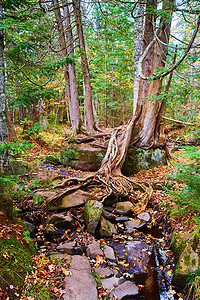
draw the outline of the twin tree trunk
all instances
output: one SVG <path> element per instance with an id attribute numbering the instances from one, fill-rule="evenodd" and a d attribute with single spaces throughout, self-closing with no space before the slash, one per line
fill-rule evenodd
<path id="1" fill-rule="evenodd" d="M 165 67 L 166 58 L 168 50 L 169 39 L 172 17 L 173 6 L 176 0 L 163 0 L 163 5 L 162 10 L 165 11 L 165 17 L 167 14 L 167 19 L 163 17 L 160 17 L 160 23 L 158 27 L 158 32 L 156 32 L 156 16 L 153 10 L 156 11 L 157 5 L 157 0 L 147 0 L 146 7 L 146 13 L 143 38 L 143 53 L 139 54 L 142 56 L 148 45 L 152 44 L 146 55 L 143 59 L 141 69 L 142 67 L 142 75 L 146 78 L 156 73 L 160 68 Z M 145 149 L 161 147 L 166 148 L 166 143 L 164 137 L 160 136 L 159 127 L 157 123 L 158 119 L 159 103 L 154 97 L 159 96 L 161 91 L 162 83 L 162 78 L 152 80 L 150 83 L 140 75 L 140 79 L 138 89 L 137 103 L 135 103 L 135 111 L 138 112 L 142 110 L 141 115 L 135 127 L 134 126 L 131 144 L 137 147 Z M 154 39 L 156 43 L 152 43 Z"/>

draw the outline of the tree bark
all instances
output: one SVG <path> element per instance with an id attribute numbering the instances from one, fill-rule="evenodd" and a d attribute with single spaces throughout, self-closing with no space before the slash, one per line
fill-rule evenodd
<path id="1" fill-rule="evenodd" d="M 81 14 L 80 5 L 80 1 L 78 0 L 73 0 L 72 3 L 73 1 L 74 14 L 76 22 L 77 30 L 79 41 L 79 47 L 82 52 L 81 53 L 81 62 L 84 80 L 85 95 L 86 109 L 86 122 L 87 132 L 90 134 L 94 133 L 95 129 L 94 115 L 93 111 L 92 100 L 91 86 L 89 69 L 88 62 L 86 54 L 86 50 L 84 36 L 83 31 Z"/>

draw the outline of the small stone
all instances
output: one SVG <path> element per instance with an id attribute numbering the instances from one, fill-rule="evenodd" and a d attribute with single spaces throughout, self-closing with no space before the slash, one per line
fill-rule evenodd
<path id="1" fill-rule="evenodd" d="M 80 246 L 77 245 L 76 241 L 72 241 L 74 242 L 67 242 L 58 246 L 57 247 L 56 249 L 61 252 L 73 255 L 78 254 L 82 254 L 83 252 Z"/>
<path id="2" fill-rule="evenodd" d="M 104 254 L 106 259 L 112 261 L 116 261 L 115 253 L 114 252 L 113 248 L 108 246 L 109 245 L 105 245 L 104 248 Z"/>
<path id="3" fill-rule="evenodd" d="M 100 245 L 98 241 L 94 240 L 91 244 L 90 243 L 86 249 L 86 255 L 91 258 L 94 259 L 98 256 L 103 256 L 103 252 L 100 247 Z"/>
<path id="4" fill-rule="evenodd" d="M 27 227 L 30 232 L 33 233 L 35 229 L 35 227 L 32 223 L 25 221 L 24 222 L 24 223 Z"/>
<path id="5" fill-rule="evenodd" d="M 116 220 L 116 215 L 113 214 L 105 210 L 103 210 L 102 215 L 103 217 L 109 220 L 114 221 Z"/>
<path id="6" fill-rule="evenodd" d="M 71 227 L 73 224 L 73 217 L 70 215 L 65 215 L 62 213 L 58 214 L 54 214 L 49 217 L 46 221 L 45 224 L 52 224 L 56 226 L 58 228 L 62 228 L 66 229 Z"/>
<path id="7" fill-rule="evenodd" d="M 138 287 L 136 285 L 129 281 L 125 281 L 125 282 L 119 285 L 115 288 L 113 290 L 110 294 L 109 297 L 111 298 L 115 295 L 117 298 L 117 300 L 120 300 L 126 297 L 132 297 L 138 294 L 139 292 Z"/>
<path id="8" fill-rule="evenodd" d="M 115 213 L 122 214 L 122 215 L 126 215 L 130 213 L 134 206 L 133 205 L 130 201 L 126 201 L 122 202 L 118 202 L 116 205 L 115 209 Z"/>
<path id="9" fill-rule="evenodd" d="M 150 221 L 150 217 L 151 218 L 149 213 L 145 212 L 143 213 L 141 213 L 137 215 L 137 218 L 143 221 L 148 222 Z"/>

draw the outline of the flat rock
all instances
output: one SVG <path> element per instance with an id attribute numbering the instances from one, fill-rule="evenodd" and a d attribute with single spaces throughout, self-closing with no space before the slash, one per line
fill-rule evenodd
<path id="1" fill-rule="evenodd" d="M 34 193 L 34 195 L 39 197 L 45 200 L 48 199 L 52 198 L 53 197 L 56 195 L 56 192 L 52 191 L 38 191 Z"/>
<path id="2" fill-rule="evenodd" d="M 94 281 L 94 277 L 92 276 L 91 269 L 88 259 L 84 256 L 80 256 L 76 255 L 72 257 L 72 260 L 69 271 L 73 274 L 70 276 L 66 276 L 64 280 L 65 282 L 65 286 L 64 288 L 65 294 L 63 294 L 63 299 L 66 300 L 96 300 L 98 299 L 98 295 L 96 285 Z"/>
<path id="3" fill-rule="evenodd" d="M 73 242 L 67 242 L 58 246 L 57 247 L 56 249 L 61 252 L 73 255 L 76 254 L 82 254 L 83 252 L 80 246 L 78 245 L 77 245 L 76 241 L 71 241 Z"/>
<path id="4" fill-rule="evenodd" d="M 95 267 L 94 272 L 100 276 L 107 278 L 114 274 L 113 270 L 105 268 L 96 268 Z"/>
<path id="5" fill-rule="evenodd" d="M 116 287 L 120 284 L 124 282 L 124 279 L 123 278 L 119 278 L 112 276 L 114 277 L 104 279 L 102 280 L 102 284 L 105 290 L 106 289 L 110 290 Z"/>
<path id="6" fill-rule="evenodd" d="M 113 248 L 107 245 L 105 245 L 104 248 L 104 254 L 106 259 L 112 261 L 116 261 L 115 253 L 114 252 Z"/>
<path id="7" fill-rule="evenodd" d="M 143 221 L 142 221 L 139 219 L 130 219 L 129 221 L 125 223 L 126 229 L 126 230 L 130 231 L 130 229 L 137 229 L 145 225 L 147 223 Z"/>
<path id="8" fill-rule="evenodd" d="M 130 267 L 131 270 L 135 273 L 146 273 L 147 271 L 147 267 L 149 260 L 150 252 L 150 248 L 147 244 L 142 241 L 134 241 L 132 242 L 128 242 L 125 247 L 125 248 L 127 252 L 127 257 Z"/>
<path id="9" fill-rule="evenodd" d="M 117 231 L 114 225 L 103 217 L 102 215 L 100 221 L 101 222 L 101 226 L 100 231 L 101 236 L 104 236 L 111 237 L 112 235 L 117 233 Z"/>
<path id="10" fill-rule="evenodd" d="M 98 256 L 103 256 L 103 251 L 101 250 L 99 242 L 95 240 L 93 240 L 93 242 L 87 246 L 86 251 L 86 255 L 91 258 L 94 259 Z"/>
<path id="11" fill-rule="evenodd" d="M 139 292 L 138 287 L 136 285 L 129 281 L 125 281 L 125 282 L 119 285 L 115 288 L 113 290 L 110 294 L 109 297 L 111 298 L 115 295 L 117 298 L 117 300 L 120 300 L 126 297 L 132 297 L 138 294 Z"/>
<path id="12" fill-rule="evenodd" d="M 52 203 L 52 205 L 50 202 L 50 209 L 53 210 L 65 209 L 82 205 L 86 203 L 89 199 L 90 197 L 89 193 L 86 192 L 81 190 L 76 190 L 78 191 L 71 192 L 63 197 L 64 198 L 59 198 Z"/>
<path id="13" fill-rule="evenodd" d="M 137 218 L 143 221 L 148 222 L 150 221 L 151 217 L 149 213 L 145 212 L 143 213 L 141 213 L 137 215 Z"/>
<path id="14" fill-rule="evenodd" d="M 130 213 L 134 206 L 130 201 L 125 201 L 123 202 L 118 202 L 116 205 L 115 209 L 115 213 L 122 214 L 122 215 L 126 215 Z"/>
<path id="15" fill-rule="evenodd" d="M 85 223 L 87 227 L 87 231 L 94 235 L 95 233 L 96 228 L 100 219 L 103 209 L 103 205 L 101 202 L 94 200 L 90 200 L 85 204 L 83 216 Z"/>

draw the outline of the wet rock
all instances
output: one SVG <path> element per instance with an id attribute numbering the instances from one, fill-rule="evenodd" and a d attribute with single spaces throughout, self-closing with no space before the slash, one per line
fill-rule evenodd
<path id="1" fill-rule="evenodd" d="M 83 214 L 85 223 L 87 227 L 87 231 L 91 233 L 92 234 L 94 234 L 99 221 L 102 213 L 103 211 L 103 205 L 101 202 L 94 200 L 89 200 L 86 204 L 84 208 L 84 212 Z"/>
<path id="2" fill-rule="evenodd" d="M 130 269 L 135 273 L 146 273 L 147 271 L 147 267 L 149 260 L 150 252 L 149 254 L 150 248 L 146 243 L 145 243 L 141 241 L 134 241 L 132 242 L 128 242 L 125 247 L 125 248 L 127 252 L 127 258 L 130 265 Z"/>
<path id="3" fill-rule="evenodd" d="M 129 281 L 127 281 L 119 285 L 115 288 L 113 290 L 110 294 L 109 296 L 111 299 L 114 295 L 118 298 L 116 299 L 119 300 L 126 298 L 124 297 L 132 297 L 138 294 L 139 292 L 138 287 L 136 285 Z"/>
<path id="4" fill-rule="evenodd" d="M 96 300 L 98 299 L 98 295 L 96 285 L 94 279 L 91 272 L 91 268 L 88 260 L 87 257 L 83 256 L 79 256 L 75 255 L 72 259 L 69 271 L 71 272 L 71 276 L 66 276 L 64 280 L 65 284 L 63 298 L 65 300 L 81 300 L 85 299 L 90 300 Z"/>
<path id="5" fill-rule="evenodd" d="M 53 201 L 52 205 L 50 202 L 50 209 L 53 210 L 67 209 L 73 207 L 79 206 L 84 204 L 88 201 L 90 197 L 89 193 L 86 192 L 81 190 L 78 190 L 74 192 L 71 192 L 63 197 L 64 198 L 60 198 L 54 201 Z"/>
<path id="6" fill-rule="evenodd" d="M 106 259 L 112 261 L 116 261 L 115 254 L 113 248 L 108 246 L 109 245 L 105 245 L 104 248 L 104 254 Z"/>
<path id="7" fill-rule="evenodd" d="M 113 214 L 105 210 L 103 210 L 102 215 L 103 217 L 109 220 L 114 221 L 116 220 L 116 215 Z"/>
<path id="8" fill-rule="evenodd" d="M 86 251 L 86 255 L 91 258 L 94 259 L 98 256 L 103 256 L 103 251 L 101 250 L 99 242 L 95 240 L 93 240 L 93 242 L 87 246 Z"/>
<path id="9" fill-rule="evenodd" d="M 145 212 L 143 213 L 141 213 L 137 215 L 137 218 L 143 221 L 148 222 L 150 221 L 151 217 L 149 213 Z"/>
<path id="10" fill-rule="evenodd" d="M 105 268 L 95 268 L 94 271 L 95 273 L 102 277 L 107 278 L 114 274 L 113 270 Z"/>
<path id="11" fill-rule="evenodd" d="M 126 215 L 130 213 L 134 206 L 133 205 L 130 201 L 126 201 L 122 202 L 118 202 L 116 205 L 115 209 L 115 213 L 122 214 L 122 215 Z"/>
<path id="12" fill-rule="evenodd" d="M 62 213 L 58 214 L 54 214 L 49 217 L 46 221 L 45 224 L 54 224 L 57 228 L 61 228 L 65 229 L 73 227 L 74 223 L 73 217 L 69 214 L 70 215 L 65 215 Z"/>
<path id="13" fill-rule="evenodd" d="M 114 225 L 103 217 L 102 215 L 100 221 L 101 222 L 101 226 L 100 231 L 101 236 L 104 236 L 111 237 L 112 235 L 117 233 L 117 231 Z"/>
<path id="14" fill-rule="evenodd" d="M 115 221 L 116 220 L 118 222 L 124 222 L 129 220 L 127 217 L 123 216 L 119 217 L 116 217 Z"/>
<path id="15" fill-rule="evenodd" d="M 116 287 L 120 284 L 124 282 L 124 279 L 123 278 L 111 277 L 112 278 L 107 278 L 102 280 L 102 284 L 104 288 L 110 290 Z"/>
<path id="16" fill-rule="evenodd" d="M 57 251 L 61 251 L 61 252 L 73 255 L 78 254 L 82 254 L 83 252 L 80 246 L 80 245 L 77 244 L 76 241 L 71 241 L 73 242 L 67 242 L 56 247 Z"/>

